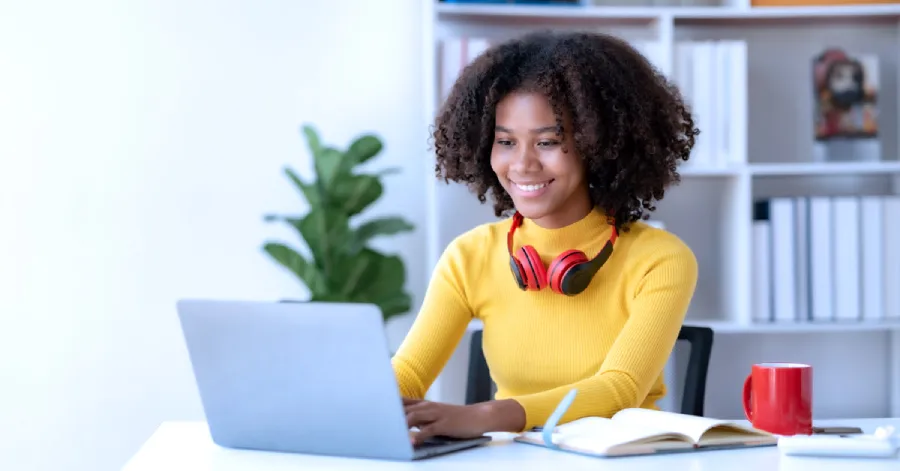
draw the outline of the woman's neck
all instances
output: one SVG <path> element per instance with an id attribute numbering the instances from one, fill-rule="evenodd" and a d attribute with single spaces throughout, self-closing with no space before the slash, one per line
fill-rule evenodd
<path id="1" fill-rule="evenodd" d="M 546 228 L 527 218 L 515 234 L 515 243 L 516 247 L 527 244 L 532 245 L 543 255 L 547 254 L 551 255 L 561 253 L 570 249 L 585 250 L 592 253 L 600 248 L 611 235 L 611 229 L 604 211 L 599 208 L 594 208 L 575 222 L 556 228 Z"/>
<path id="2" fill-rule="evenodd" d="M 574 194 L 560 206 L 558 210 L 551 214 L 530 220 L 535 224 L 545 229 L 557 229 L 569 226 L 577 222 L 582 220 L 595 209 L 586 188 L 584 192 L 578 192 Z"/>

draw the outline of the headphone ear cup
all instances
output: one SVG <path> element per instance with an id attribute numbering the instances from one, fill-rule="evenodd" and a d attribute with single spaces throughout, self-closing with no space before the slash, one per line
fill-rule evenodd
<path id="1" fill-rule="evenodd" d="M 564 292 L 565 280 L 568 274 L 573 268 L 583 264 L 587 264 L 589 260 L 585 254 L 578 250 L 568 250 L 557 257 L 550 265 L 548 270 L 549 274 L 549 283 L 552 290 L 557 293 L 564 294 L 570 294 Z"/>
<path id="2" fill-rule="evenodd" d="M 532 246 L 527 245 L 520 248 L 516 253 L 517 260 L 523 268 L 523 272 L 528 290 L 540 290 L 547 286 L 548 283 L 546 270 L 538 253 Z"/>
<path id="3" fill-rule="evenodd" d="M 510 268 L 513 276 L 518 286 L 522 290 L 526 290 L 527 284 L 525 277 L 524 269 L 521 263 L 518 259 L 514 257 L 510 257 Z"/>
<path id="4" fill-rule="evenodd" d="M 593 265 L 589 262 L 575 265 L 568 269 L 559 284 L 560 293 L 569 296 L 574 296 L 579 294 L 585 290 L 590 284 L 597 270 L 591 266 Z"/>

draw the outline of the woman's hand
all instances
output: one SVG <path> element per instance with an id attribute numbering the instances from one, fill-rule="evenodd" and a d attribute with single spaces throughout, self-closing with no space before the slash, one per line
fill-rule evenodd
<path id="1" fill-rule="evenodd" d="M 465 406 L 404 398 L 403 402 L 409 428 L 417 427 L 419 432 L 412 434 L 413 444 L 419 444 L 433 436 L 445 436 L 455 438 L 475 438 L 485 433 L 502 431 L 517 432 L 525 425 L 525 410 L 516 402 L 512 400 L 493 401 Z"/>

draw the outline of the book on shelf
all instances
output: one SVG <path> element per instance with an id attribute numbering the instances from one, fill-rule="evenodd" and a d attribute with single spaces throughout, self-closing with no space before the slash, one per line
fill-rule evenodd
<path id="1" fill-rule="evenodd" d="M 682 93 L 683 97 L 690 108 L 696 127 L 700 130 L 690 159 L 685 165 L 690 167 L 709 168 L 725 168 L 742 165 L 747 162 L 748 105 L 747 90 L 748 73 L 747 44 L 745 40 L 701 40 L 697 41 L 677 41 L 675 45 L 671 78 Z"/>
<path id="2" fill-rule="evenodd" d="M 754 205 L 752 229 L 752 311 L 755 322 L 819 322 L 900 321 L 900 246 L 896 243 L 900 238 L 900 195 L 864 195 L 860 196 L 813 196 L 775 197 L 757 201 Z"/>
<path id="3" fill-rule="evenodd" d="M 555 425 L 575 396 L 577 391 L 573 390 L 563 399 L 543 430 L 526 432 L 516 436 L 515 441 L 563 451 L 599 457 L 610 457 L 709 450 L 727 448 L 740 448 L 777 445 L 777 439 L 774 435 L 734 422 L 650 409 L 632 408 L 621 410 L 610 418 L 596 417 L 587 417 L 560 425 Z"/>

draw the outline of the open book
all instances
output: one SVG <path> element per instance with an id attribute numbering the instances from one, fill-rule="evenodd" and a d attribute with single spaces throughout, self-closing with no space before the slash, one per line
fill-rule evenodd
<path id="1" fill-rule="evenodd" d="M 648 409 L 632 408 L 620 411 L 611 418 L 588 417 L 557 426 L 553 426 L 559 418 L 548 420 L 549 430 L 522 433 L 514 440 L 521 442 L 588 455 L 607 457 L 724 448 L 734 448 L 777 445 L 777 436 L 733 422 Z"/>

